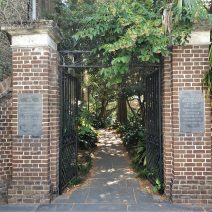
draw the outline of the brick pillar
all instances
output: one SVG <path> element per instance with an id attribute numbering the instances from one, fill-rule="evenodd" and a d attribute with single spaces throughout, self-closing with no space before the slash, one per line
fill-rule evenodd
<path id="1" fill-rule="evenodd" d="M 172 52 L 172 56 L 171 60 L 165 60 L 164 82 L 163 101 L 163 122 L 164 156 L 165 192 L 176 203 L 199 203 L 212 204 L 212 158 L 211 160 L 212 152 L 211 147 L 212 143 L 211 138 L 211 110 L 209 102 L 209 99 L 205 98 L 205 93 L 202 89 L 202 79 L 205 72 L 208 71 L 208 52 L 210 41 L 210 32 L 197 32 L 192 34 L 189 45 L 183 47 L 181 46 L 174 46 Z M 189 133 L 187 129 L 182 129 L 183 118 L 188 125 L 189 121 L 195 122 L 192 118 L 189 120 L 185 120 L 186 115 L 180 118 L 180 111 L 184 110 L 183 107 L 188 107 L 182 101 L 187 101 L 187 99 L 182 100 L 182 94 L 188 91 L 202 97 L 203 112 L 204 118 L 202 125 L 204 129 L 195 129 L 195 126 Z M 180 95 L 181 96 L 181 107 L 180 104 Z M 189 110 L 185 113 L 189 114 Z"/>
<path id="2" fill-rule="evenodd" d="M 59 34 L 51 21 L 46 21 L 37 23 L 33 26 L 22 28 L 4 28 L 12 37 L 13 82 L 12 111 L 13 111 L 12 120 L 12 181 L 11 186 L 8 192 L 9 203 L 45 203 L 50 201 L 53 192 L 57 192 L 58 183 L 59 137 L 59 86 L 57 62 L 57 44 L 60 38 Z"/>
<path id="3" fill-rule="evenodd" d="M 4 81 L 0 83 L 0 139 L 0 190 L 0 203 L 6 203 L 7 201 L 7 195 L 8 185 L 10 184 L 11 178 L 11 123 L 12 109 L 11 111 L 12 103 L 12 95 L 10 87 L 11 83 L 11 78 L 9 78 Z"/>
<path id="4" fill-rule="evenodd" d="M 162 111 L 163 116 L 162 122 L 163 120 L 162 126 L 164 150 L 163 152 L 164 166 L 164 176 L 165 190 L 165 194 L 170 197 L 171 191 L 170 192 L 171 186 L 171 182 L 173 177 L 172 173 L 173 167 L 173 153 L 172 122 L 172 100 L 171 96 L 172 94 L 172 90 L 171 86 L 172 84 L 171 77 L 172 79 L 171 65 L 171 61 L 172 63 L 171 57 L 166 57 L 168 58 L 164 58 L 164 68 L 162 78 L 162 89 L 163 87 L 162 94 L 163 92 L 162 99 L 163 104 Z"/>

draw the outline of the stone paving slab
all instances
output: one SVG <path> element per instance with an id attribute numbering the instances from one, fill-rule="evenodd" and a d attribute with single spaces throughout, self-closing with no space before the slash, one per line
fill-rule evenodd
<path id="1" fill-rule="evenodd" d="M 109 187 L 105 188 L 105 187 L 103 188 L 91 188 L 87 198 L 86 201 L 86 203 L 110 203 L 112 204 L 117 203 L 115 204 L 122 203 L 120 204 L 125 203 L 125 204 L 129 203 L 133 204 L 136 203 L 135 197 L 133 191 L 133 189 L 123 188 L 118 188 L 114 189 L 110 187 L 108 188 Z"/>
<path id="2" fill-rule="evenodd" d="M 139 182 L 137 181 L 139 180 L 133 179 L 127 178 L 129 179 L 126 179 L 127 186 L 128 188 L 132 187 L 135 188 L 139 188 L 140 186 Z"/>
<path id="3" fill-rule="evenodd" d="M 185 206 L 176 206 L 168 202 L 161 200 L 141 190 L 139 182 L 135 174 L 130 167 L 130 163 L 125 150 L 119 138 L 110 131 L 100 130 L 100 142 L 98 143 L 99 149 L 95 155 L 94 168 L 93 170 L 94 174 L 86 181 L 86 186 L 89 192 L 85 194 L 81 193 L 80 190 L 72 193 L 69 198 L 62 201 L 65 203 L 75 203 L 71 211 L 108 211 L 128 212 L 133 211 L 162 211 L 204 211 L 200 208 L 193 208 Z"/>
<path id="4" fill-rule="evenodd" d="M 142 189 L 136 188 L 134 186 L 134 193 L 136 200 L 138 204 L 143 203 L 154 203 L 152 204 L 160 202 L 169 203 L 169 201 L 167 200 L 161 199 L 160 196 L 156 195 L 153 195 L 141 190 Z"/>
<path id="5" fill-rule="evenodd" d="M 116 188 L 122 187 L 120 188 L 124 187 L 126 188 L 127 186 L 127 182 L 128 181 L 117 178 L 109 178 L 105 179 L 101 178 L 95 178 L 88 180 L 88 182 L 91 188 L 100 187 L 112 187 L 118 189 Z"/>
<path id="6" fill-rule="evenodd" d="M 199 207 L 195 208 L 186 206 L 170 204 L 171 203 L 159 203 L 151 204 L 143 202 L 139 204 L 129 205 L 128 206 L 128 212 L 154 212 L 152 211 L 161 212 L 197 212 L 204 211 L 203 209 Z"/>
<path id="7" fill-rule="evenodd" d="M 52 202 L 55 203 L 61 204 L 66 203 L 85 203 L 90 190 L 90 188 L 81 188 L 73 192 L 73 194 L 69 196 L 65 196 L 64 198 L 57 198 Z"/>
<path id="8" fill-rule="evenodd" d="M 98 151 L 95 156 L 93 172 L 92 176 L 87 180 L 85 184 L 69 194 L 67 193 L 56 198 L 51 204 L 31 205 L 0 205 L 0 212 L 16 211 L 25 212 L 45 211 L 72 212 L 82 211 L 83 212 L 108 212 L 112 211 L 121 212 L 166 212 L 187 212 L 193 211 L 212 212 L 212 206 L 200 207 L 180 205 L 176 205 L 164 200 L 160 199 L 159 196 L 155 196 L 145 192 L 140 187 L 139 180 L 137 179 L 135 174 L 130 167 L 130 163 L 127 157 L 127 155 L 119 137 L 112 131 L 104 130 L 100 130 L 99 133 L 100 137 L 100 141 L 98 144 Z"/>
<path id="9" fill-rule="evenodd" d="M 111 192 L 111 194 L 112 198 L 111 203 L 120 203 L 131 204 L 135 204 L 136 202 L 135 196 L 134 195 L 133 188 L 120 188 L 118 189 L 113 189 Z"/>
<path id="10" fill-rule="evenodd" d="M 85 212 L 110 212 L 114 211 L 119 212 L 127 212 L 127 205 L 123 204 L 76 204 L 78 205 L 74 205 L 74 207 L 72 211 L 72 212 L 76 212 L 80 211 Z"/>
<path id="11" fill-rule="evenodd" d="M 86 199 L 86 203 L 110 203 L 111 201 L 111 193 L 109 187 L 99 187 L 97 188 L 90 188 L 90 191 Z"/>
<path id="12" fill-rule="evenodd" d="M 16 211 L 21 212 L 29 212 L 36 211 L 37 207 L 39 206 L 35 204 L 32 205 L 28 204 L 16 204 L 12 205 L 12 204 L 10 205 L 0 205 L 0 211 L 3 212 L 12 212 Z"/>
<path id="13" fill-rule="evenodd" d="M 118 178 L 116 177 L 124 178 L 122 177 L 129 178 L 136 178 L 137 175 L 131 170 L 133 169 L 129 169 L 125 167 L 127 166 L 119 167 L 115 167 L 111 164 L 110 166 L 106 166 L 106 167 L 102 165 L 102 166 L 97 168 L 93 171 L 95 171 L 95 178 Z"/>
<path id="14" fill-rule="evenodd" d="M 99 169 L 97 170 L 96 168 L 95 173 L 95 178 L 101 178 L 105 179 L 110 178 L 115 178 L 121 176 L 119 175 L 123 175 L 123 171 L 121 169 L 121 171 L 118 169 L 111 168 L 109 169 Z"/>
<path id="15" fill-rule="evenodd" d="M 36 212 L 49 212 L 53 211 L 62 212 L 71 211 L 74 205 L 72 204 L 45 204 L 43 205 L 39 205 L 37 209 L 36 208 Z"/>
<path id="16" fill-rule="evenodd" d="M 211 212 L 212 212 L 212 205 L 210 206 L 206 206 L 205 209 L 206 211 Z"/>
<path id="17" fill-rule="evenodd" d="M 113 164 L 111 163 L 112 164 L 109 163 L 104 165 L 104 164 L 100 162 L 102 164 L 98 165 L 98 168 L 100 170 L 104 170 L 113 169 Z M 97 165 L 96 164 L 92 164 L 96 167 Z"/>
<path id="18" fill-rule="evenodd" d="M 102 178 L 92 178 L 87 181 L 87 183 L 91 188 L 100 187 L 110 187 L 114 189 L 123 188 L 138 188 L 140 186 L 138 181 L 132 178 L 107 178 L 106 180 Z"/>
<path id="19" fill-rule="evenodd" d="M 148 194 L 144 192 L 137 192 L 135 188 L 134 190 L 134 193 L 136 201 L 138 204 L 146 203 L 150 203 L 151 204 L 155 202 L 159 202 L 155 200 L 154 200 L 152 195 Z"/>

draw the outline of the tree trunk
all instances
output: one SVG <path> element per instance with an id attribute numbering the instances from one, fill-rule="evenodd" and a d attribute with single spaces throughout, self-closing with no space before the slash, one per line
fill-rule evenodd
<path id="1" fill-rule="evenodd" d="M 118 99 L 118 106 L 117 117 L 117 121 L 121 123 L 122 124 L 126 123 L 127 121 L 127 108 L 126 99 Z"/>

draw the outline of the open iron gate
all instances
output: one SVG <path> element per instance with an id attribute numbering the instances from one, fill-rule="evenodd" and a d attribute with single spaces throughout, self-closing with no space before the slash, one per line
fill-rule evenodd
<path id="1" fill-rule="evenodd" d="M 61 90 L 61 132 L 60 145 L 59 176 L 59 191 L 61 194 L 71 179 L 77 175 L 77 141 L 76 124 L 76 120 L 78 108 L 79 93 L 80 87 L 78 78 L 70 74 L 67 69 L 63 68 L 61 75 L 61 84 L 60 82 Z"/>
<path id="2" fill-rule="evenodd" d="M 158 177 L 161 185 L 163 185 L 163 152 L 162 129 L 161 93 L 161 79 L 162 65 L 140 64 L 135 61 L 133 64 L 133 68 L 138 68 L 145 73 L 146 77 L 145 84 L 146 84 L 145 95 L 145 129 L 146 151 L 147 168 L 149 175 L 149 180 L 154 184 Z M 77 105 L 79 97 L 80 85 L 77 79 L 66 72 L 63 71 L 61 87 L 62 95 L 62 111 L 61 120 L 62 124 L 61 131 L 60 160 L 60 192 L 65 188 L 71 178 L 77 175 L 77 137 L 75 123 L 75 119 L 77 112 Z M 60 66 L 64 69 L 72 69 L 81 71 L 82 69 L 97 68 L 107 67 L 103 64 L 90 64 L 88 59 L 91 52 L 89 51 L 78 51 L 80 50 L 72 51 L 65 50 L 60 52 Z"/>
<path id="3" fill-rule="evenodd" d="M 162 65 L 154 65 L 149 67 L 151 68 L 150 73 L 146 76 L 146 80 L 145 103 L 146 104 L 145 111 L 145 124 L 146 152 L 146 156 L 147 168 L 149 175 L 149 180 L 154 184 L 158 180 L 162 187 L 163 183 L 163 152 L 162 129 L 162 119 L 161 96 L 161 79 Z"/>

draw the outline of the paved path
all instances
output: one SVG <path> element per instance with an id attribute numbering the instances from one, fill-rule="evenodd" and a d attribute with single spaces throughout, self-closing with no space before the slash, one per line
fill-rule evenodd
<path id="1" fill-rule="evenodd" d="M 58 197 L 50 204 L 25 206 L 21 205 L 17 206 L 0 206 L 0 211 L 9 211 L 15 209 L 15 211 L 69 211 L 73 212 L 76 211 L 91 212 L 117 211 L 115 212 L 154 211 L 160 212 L 169 211 L 167 212 L 176 211 L 212 211 L 212 209 L 208 208 L 183 206 L 181 205 L 174 205 L 168 202 L 162 201 L 157 196 L 153 196 L 145 192 L 140 188 L 139 181 L 136 177 L 136 174 L 131 170 L 125 149 L 124 148 L 119 137 L 112 131 L 106 130 L 99 130 L 100 137 L 95 161 L 91 176 L 83 185 L 70 194 L 65 194 Z"/>

